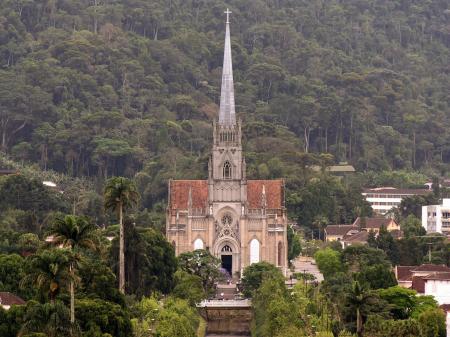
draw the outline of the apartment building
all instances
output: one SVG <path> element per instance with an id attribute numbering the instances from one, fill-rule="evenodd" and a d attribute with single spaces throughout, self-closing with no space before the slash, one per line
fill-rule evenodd
<path id="1" fill-rule="evenodd" d="M 446 199 L 444 198 L 441 205 L 432 205 L 422 206 L 422 226 L 426 229 L 427 233 L 442 233 L 440 234 L 450 235 L 450 198 Z"/>
<path id="2" fill-rule="evenodd" d="M 378 188 L 372 188 L 363 190 L 362 194 L 365 198 L 370 204 L 375 213 L 382 215 L 384 215 L 392 209 L 399 206 L 403 198 L 412 196 L 417 195 L 425 195 L 431 192 L 431 191 L 425 188 L 423 189 L 399 189 L 391 187 L 380 187 Z"/>

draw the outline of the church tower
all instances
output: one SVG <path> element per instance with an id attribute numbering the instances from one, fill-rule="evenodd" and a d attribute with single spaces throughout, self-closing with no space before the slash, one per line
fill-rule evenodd
<path id="1" fill-rule="evenodd" d="M 242 151 L 241 132 L 241 124 L 240 120 L 236 120 L 233 77 L 230 35 L 230 28 L 229 15 L 231 12 L 227 9 L 226 13 L 227 15 L 224 52 L 221 91 L 219 115 L 219 119 L 213 123 L 213 142 L 211 158 L 209 164 L 209 188 L 210 202 L 237 202 L 245 200 L 245 164 Z"/>
<path id="2" fill-rule="evenodd" d="M 166 236 L 173 246 L 177 255 L 194 250 L 205 249 L 221 260 L 222 267 L 232 276 L 240 275 L 247 265 L 261 261 L 270 262 L 286 274 L 287 267 L 287 217 L 284 199 L 284 179 L 268 180 L 246 180 L 246 165 L 242 148 L 241 121 L 236 118 L 230 33 L 230 23 L 229 16 L 231 12 L 227 9 L 225 38 L 219 116 L 213 123 L 213 143 L 208 165 L 208 180 L 169 180 L 168 205 L 166 219 Z"/>

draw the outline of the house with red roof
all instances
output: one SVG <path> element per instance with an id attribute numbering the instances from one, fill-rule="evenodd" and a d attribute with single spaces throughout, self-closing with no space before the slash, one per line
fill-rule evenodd
<path id="1" fill-rule="evenodd" d="M 11 306 L 16 305 L 23 305 L 27 303 L 24 300 L 17 296 L 9 292 L 0 292 L 0 305 L 3 309 L 8 310 L 9 310 Z"/>
<path id="2" fill-rule="evenodd" d="M 348 237 L 359 232 L 359 228 L 357 226 L 351 225 L 347 225 L 343 224 L 341 225 L 329 225 L 324 229 L 325 235 L 325 241 L 328 242 L 337 241 L 341 241 L 345 238 L 343 237 Z"/>
<path id="3" fill-rule="evenodd" d="M 378 216 L 376 217 L 359 217 L 354 221 L 353 225 L 361 229 L 361 230 L 372 231 L 378 233 L 382 227 L 386 228 L 389 232 L 393 232 L 400 231 L 400 226 L 394 219 L 383 217 Z"/>

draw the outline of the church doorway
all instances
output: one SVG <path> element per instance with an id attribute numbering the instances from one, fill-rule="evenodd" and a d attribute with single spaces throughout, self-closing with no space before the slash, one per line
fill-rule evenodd
<path id="1" fill-rule="evenodd" d="M 231 277 L 232 275 L 232 255 L 222 255 L 221 258 L 222 264 L 222 268 L 226 270 L 229 274 Z"/>
<path id="2" fill-rule="evenodd" d="M 221 252 L 221 256 L 222 268 L 226 270 L 231 278 L 233 275 L 233 252 L 231 247 L 227 244 L 222 247 Z"/>

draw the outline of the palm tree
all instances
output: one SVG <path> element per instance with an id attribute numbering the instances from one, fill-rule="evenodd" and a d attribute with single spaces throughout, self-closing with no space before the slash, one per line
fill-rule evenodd
<path id="1" fill-rule="evenodd" d="M 98 250 L 98 237 L 96 234 L 96 226 L 91 223 L 85 218 L 71 215 L 67 215 L 66 217 L 57 217 L 48 231 L 48 235 L 54 236 L 52 243 L 61 247 L 70 249 L 74 253 L 73 256 L 75 258 L 70 261 L 69 268 L 72 278 L 70 282 L 70 294 L 71 298 L 70 305 L 70 315 L 71 323 L 75 324 L 75 287 L 74 283 L 75 263 L 79 258 L 78 254 L 80 250 L 85 249 L 93 251 Z"/>
<path id="2" fill-rule="evenodd" d="M 27 305 L 27 308 L 24 317 L 24 322 L 17 336 L 21 337 L 29 334 L 34 335 L 34 333 L 42 333 L 46 336 L 51 337 L 62 336 L 66 336 L 72 332 L 72 326 L 69 321 L 69 312 L 63 302 L 57 300 L 54 304 L 50 303 L 46 303 L 42 304 L 31 300 Z"/>
<path id="3" fill-rule="evenodd" d="M 329 222 L 329 221 L 327 217 L 321 214 L 319 214 L 314 218 L 313 225 L 318 228 L 319 234 L 319 241 L 321 238 L 321 233 L 325 227 Z"/>
<path id="4" fill-rule="evenodd" d="M 73 276 L 68 271 L 71 259 L 71 252 L 65 249 L 60 249 L 56 250 L 46 250 L 38 255 L 34 255 L 29 258 L 31 259 L 30 266 L 31 272 L 24 277 L 21 281 L 21 285 L 22 287 L 28 284 L 31 284 L 46 294 L 52 304 L 55 304 L 56 297 L 63 286 L 69 283 L 73 280 Z"/>
<path id="5" fill-rule="evenodd" d="M 138 203 L 139 195 L 135 183 L 129 179 L 121 177 L 114 177 L 109 179 L 106 183 L 104 194 L 104 205 L 106 210 L 113 210 L 118 213 L 120 229 L 119 242 L 119 291 L 124 294 L 125 292 L 125 267 L 124 244 L 124 233 L 123 214 L 124 210 Z"/>
<path id="6" fill-rule="evenodd" d="M 352 289 L 347 298 L 349 305 L 355 310 L 356 316 L 356 331 L 358 337 L 362 337 L 363 321 L 363 312 L 367 311 L 366 309 L 372 305 L 376 306 L 375 305 L 376 300 L 371 292 L 366 290 L 362 287 L 358 281 L 354 281 Z"/>

